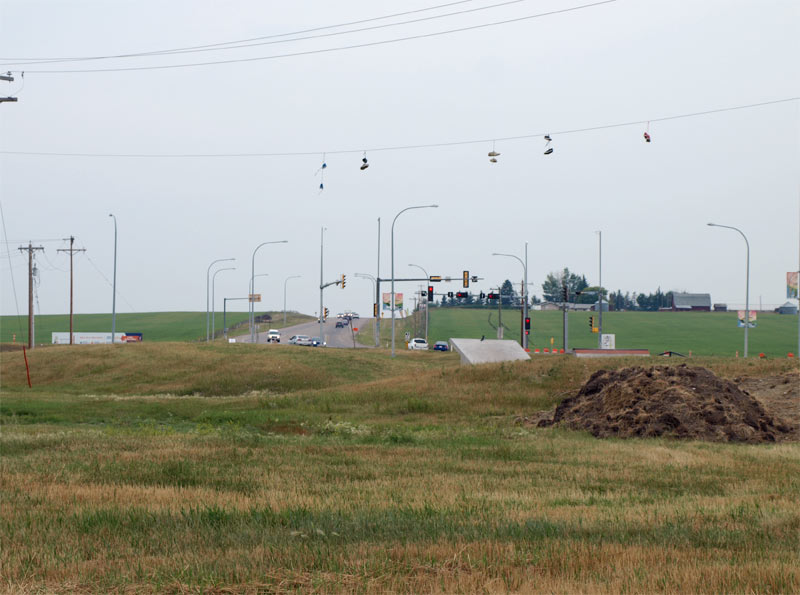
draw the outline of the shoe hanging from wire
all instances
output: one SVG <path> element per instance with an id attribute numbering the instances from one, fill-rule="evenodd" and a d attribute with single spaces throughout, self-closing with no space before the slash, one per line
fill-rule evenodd
<path id="1" fill-rule="evenodd" d="M 544 155 L 549 155 L 553 153 L 554 151 L 553 147 L 551 145 L 552 141 L 551 134 L 547 134 L 543 137 L 546 141 L 544 153 Z"/>
<path id="2" fill-rule="evenodd" d="M 492 150 L 488 153 L 489 161 L 492 163 L 496 163 L 499 161 L 495 158 L 501 155 L 500 154 L 500 153 L 495 151 L 495 141 L 493 141 L 493 143 Z"/>
<path id="3" fill-rule="evenodd" d="M 368 160 L 366 155 L 366 151 L 365 151 L 362 158 L 362 165 L 360 166 L 360 170 L 366 170 L 369 166 Z"/>
<path id="4" fill-rule="evenodd" d="M 649 133 L 649 122 L 648 120 L 646 130 L 643 135 L 644 138 L 647 143 L 650 143 L 651 141 L 651 137 Z"/>
<path id="5" fill-rule="evenodd" d="M 320 175 L 320 179 L 319 190 L 321 193 L 324 189 L 324 174 L 327 167 L 326 158 L 326 154 L 323 154 L 322 163 L 320 168 L 314 173 Z"/>

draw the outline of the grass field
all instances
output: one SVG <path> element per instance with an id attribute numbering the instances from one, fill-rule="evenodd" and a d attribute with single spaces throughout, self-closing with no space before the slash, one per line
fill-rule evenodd
<path id="1" fill-rule="evenodd" d="M 394 361 L 382 350 L 324 350 L 272 345 L 150 344 L 36 350 L 29 354 L 35 389 L 26 388 L 21 353 L 0 352 L 0 453 L 0 588 L 8 592 L 285 592 L 627 591 L 640 592 L 798 592 L 800 583 L 800 444 L 731 445 L 661 440 L 597 440 L 580 433 L 520 425 L 516 418 L 551 406 L 578 388 L 594 370 L 610 363 L 561 357 L 463 369 L 454 354 L 400 352 Z M 781 360 L 694 358 L 725 376 L 778 374 L 797 363 Z"/>
<path id="2" fill-rule="evenodd" d="M 743 329 L 736 327 L 736 313 L 608 312 L 603 314 L 603 331 L 616 335 L 617 348 L 647 349 L 653 354 L 669 351 L 702 356 L 728 356 L 743 355 Z M 496 339 L 497 310 L 446 308 L 432 308 L 429 314 L 429 344 L 454 337 Z M 760 312 L 757 326 L 749 331 L 749 351 L 752 356 L 763 352 L 768 357 L 785 357 L 789 352 L 796 353 L 798 341 L 797 317 Z M 531 311 L 532 329 L 530 337 L 530 350 L 562 346 L 562 313 L 558 311 Z M 598 335 L 590 332 L 589 317 L 594 315 L 597 326 L 597 314 L 570 312 L 569 317 L 570 348 L 596 348 Z M 424 336 L 424 315 L 416 314 L 405 319 L 396 319 L 397 346 L 404 346 L 404 334 L 407 330 L 413 336 Z M 519 310 L 503 310 L 504 339 L 520 340 L 521 315 Z M 359 341 L 366 345 L 374 345 L 372 322 L 361 321 Z M 390 340 L 391 319 L 384 318 L 381 323 L 381 345 L 386 346 Z"/>
<path id="3" fill-rule="evenodd" d="M 142 332 L 144 341 L 187 341 L 204 340 L 206 336 L 206 312 L 153 312 L 149 313 L 117 313 L 116 328 L 118 332 Z M 51 332 L 69 332 L 69 315 L 38 315 L 35 320 L 36 327 L 35 332 L 37 344 L 51 344 Z M 18 343 L 25 343 L 27 335 L 27 316 L 1 316 L 0 321 L 0 343 L 11 343 L 14 334 Z M 111 314 L 76 314 L 74 318 L 74 332 L 111 332 Z M 229 327 L 248 319 L 247 312 L 227 312 L 227 323 Z M 292 312 L 287 314 L 287 325 L 297 324 L 314 318 Z M 281 328 L 283 324 L 283 312 L 267 312 L 272 315 L 275 328 Z M 223 314 L 217 311 L 215 318 L 217 332 L 221 334 L 223 326 Z M 236 336 L 237 332 L 233 332 L 230 336 Z M 244 329 L 237 334 L 246 333 Z M 265 314 L 259 311 L 257 315 Z"/>

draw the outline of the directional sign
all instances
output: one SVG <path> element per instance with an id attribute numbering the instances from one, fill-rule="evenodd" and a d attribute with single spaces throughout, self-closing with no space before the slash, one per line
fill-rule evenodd
<path id="1" fill-rule="evenodd" d="M 442 281 L 442 277 L 437 275 L 438 276 L 430 276 L 429 281 L 432 282 L 440 282 Z"/>
<path id="2" fill-rule="evenodd" d="M 249 302 L 261 302 L 261 294 L 249 294 Z"/>

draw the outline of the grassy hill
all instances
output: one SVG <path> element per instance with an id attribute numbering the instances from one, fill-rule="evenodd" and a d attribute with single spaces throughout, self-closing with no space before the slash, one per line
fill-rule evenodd
<path id="1" fill-rule="evenodd" d="M 149 313 L 118 313 L 116 320 L 116 328 L 118 332 L 142 332 L 144 341 L 191 341 L 205 339 L 206 333 L 206 312 L 151 312 Z M 35 334 L 37 344 L 51 344 L 51 332 L 69 332 L 69 315 L 38 315 L 35 320 L 36 327 Z M 1 316 L 0 321 L 0 343 L 10 343 L 15 333 L 17 343 L 25 342 L 27 335 L 27 316 Z M 75 314 L 74 319 L 74 332 L 111 332 L 111 314 Z M 226 317 L 229 328 L 237 323 L 246 321 L 248 316 L 246 312 L 229 312 Z M 297 324 L 314 318 L 305 315 L 294 313 L 287 313 L 287 325 Z M 269 312 L 273 318 L 275 328 L 281 328 L 283 320 L 283 312 Z M 215 319 L 217 332 L 222 332 L 223 318 L 222 312 L 217 312 Z M 256 312 L 259 316 L 265 312 Z"/>

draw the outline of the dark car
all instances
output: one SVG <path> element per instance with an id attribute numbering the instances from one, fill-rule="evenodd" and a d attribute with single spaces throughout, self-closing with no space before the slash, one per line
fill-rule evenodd
<path id="1" fill-rule="evenodd" d="M 335 324 L 335 328 L 343 328 L 345 325 L 343 321 L 341 320 L 337 320 L 337 321 Z"/>
<path id="2" fill-rule="evenodd" d="M 447 342 L 445 341 L 438 341 L 433 345 L 433 350 L 442 351 L 449 351 L 449 346 Z"/>

